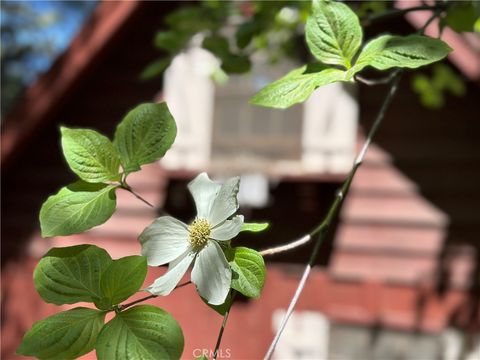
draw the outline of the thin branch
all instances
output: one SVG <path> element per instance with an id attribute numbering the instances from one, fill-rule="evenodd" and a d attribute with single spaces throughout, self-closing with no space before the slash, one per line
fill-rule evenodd
<path id="1" fill-rule="evenodd" d="M 215 349 L 213 355 L 213 360 L 216 360 L 217 358 L 218 352 L 221 342 L 226 324 L 228 319 L 229 313 L 231 308 L 229 308 L 225 313 L 219 333 L 215 347 Z"/>
<path id="2" fill-rule="evenodd" d="M 324 220 L 310 233 L 311 237 L 318 236 L 308 263 L 306 266 L 301 279 L 277 332 L 264 358 L 266 360 L 270 359 L 290 317 L 303 290 L 311 270 L 315 263 L 320 249 L 330 226 L 332 222 L 338 213 L 344 200 L 347 195 L 356 172 L 363 162 L 365 156 L 370 144 L 385 116 L 387 110 L 398 88 L 398 84 L 401 76 L 401 71 L 397 71 L 394 77 L 389 91 L 381 107 L 369 132 L 362 148 L 359 153 L 347 178 L 338 192 L 335 197 Z"/>
<path id="3" fill-rule="evenodd" d="M 423 34 L 428 26 L 441 14 L 442 10 L 438 9 L 434 12 L 434 13 L 426 22 L 420 29 L 418 29 L 417 33 L 422 34 Z"/>
<path id="4" fill-rule="evenodd" d="M 125 310 L 127 308 L 137 304 L 144 301 L 152 299 L 158 297 L 158 295 L 151 294 L 147 296 L 131 302 L 129 303 L 123 304 L 118 306 L 118 310 L 121 311 Z M 192 283 L 191 281 L 188 281 L 178 285 L 173 289 L 175 290 L 183 287 L 188 285 Z"/>
<path id="5" fill-rule="evenodd" d="M 283 252 L 291 250 L 295 248 L 303 245 L 307 243 L 311 240 L 311 237 L 309 233 L 301 238 L 286 244 L 271 248 L 260 251 L 260 254 L 263 256 L 272 255 Z"/>
<path id="6" fill-rule="evenodd" d="M 422 5 L 408 8 L 400 9 L 394 9 L 390 10 L 378 15 L 374 15 L 366 18 L 362 20 L 362 25 L 368 26 L 375 22 L 384 21 L 395 17 L 402 16 L 410 12 L 419 11 L 436 11 L 440 10 L 441 11 L 446 10 L 447 5 L 443 4 L 438 4 L 433 6 L 426 5 Z"/>
<path id="7" fill-rule="evenodd" d="M 388 75 L 384 77 L 376 79 L 370 79 L 366 78 L 361 75 L 357 74 L 355 76 L 355 80 L 366 85 L 371 86 L 377 85 L 386 84 L 390 83 L 394 76 L 395 76 L 396 72 L 393 72 Z"/>
<path id="8" fill-rule="evenodd" d="M 229 314 L 236 296 L 236 291 L 232 289 L 231 297 L 231 301 L 230 305 L 226 311 L 224 315 L 222 323 L 219 332 L 213 355 L 213 360 L 217 360 L 218 353 L 226 324 L 228 320 Z"/>

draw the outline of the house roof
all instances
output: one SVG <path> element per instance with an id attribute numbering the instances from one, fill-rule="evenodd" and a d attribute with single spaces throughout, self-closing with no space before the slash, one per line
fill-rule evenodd
<path id="1" fill-rule="evenodd" d="M 44 74 L 31 86 L 27 90 L 23 97 L 11 111 L 6 116 L 2 124 L 1 145 L 1 152 L 2 168 L 9 162 L 15 151 L 25 143 L 32 135 L 55 111 L 66 99 L 82 78 L 91 68 L 97 59 L 102 56 L 114 40 L 117 33 L 140 7 L 140 2 L 132 1 L 120 1 L 116 2 L 104 1 L 99 4 L 91 17 L 86 23 L 67 49 L 55 62 L 49 71 Z"/>

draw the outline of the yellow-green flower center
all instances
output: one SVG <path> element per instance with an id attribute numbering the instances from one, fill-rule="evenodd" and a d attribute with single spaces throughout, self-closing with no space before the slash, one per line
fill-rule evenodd
<path id="1" fill-rule="evenodd" d="M 196 218 L 188 227 L 189 235 L 189 240 L 191 244 L 194 248 L 200 248 L 204 246 L 208 241 L 211 231 L 210 225 L 206 219 L 200 219 Z"/>

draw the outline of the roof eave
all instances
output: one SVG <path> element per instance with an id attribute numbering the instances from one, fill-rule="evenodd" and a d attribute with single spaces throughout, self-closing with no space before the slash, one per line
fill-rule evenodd
<path id="1" fill-rule="evenodd" d="M 59 106 L 64 102 L 75 86 L 89 70 L 94 59 L 100 57 L 109 42 L 124 25 L 131 16 L 140 6 L 141 2 L 133 1 L 122 1 L 118 2 L 102 1 L 89 19 L 64 53 L 55 61 L 50 70 L 38 78 L 36 82 L 28 88 L 21 99 L 5 117 L 2 124 L 1 143 L 1 158 L 2 168 L 9 163 L 14 153 L 26 143 L 41 124 L 47 121 Z"/>

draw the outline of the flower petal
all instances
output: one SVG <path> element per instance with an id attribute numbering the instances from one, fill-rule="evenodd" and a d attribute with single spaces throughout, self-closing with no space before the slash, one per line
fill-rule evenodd
<path id="1" fill-rule="evenodd" d="M 165 264 L 177 258 L 185 252 L 189 248 L 188 233 L 187 226 L 182 222 L 170 216 L 165 216 L 157 219 L 143 231 L 139 238 L 142 248 L 141 254 L 147 257 L 148 266 L 157 266 Z"/>
<path id="2" fill-rule="evenodd" d="M 210 238 L 221 241 L 225 240 L 229 240 L 236 236 L 240 231 L 242 227 L 244 219 L 242 215 L 237 215 L 230 220 L 226 220 L 211 231 Z"/>
<path id="3" fill-rule="evenodd" d="M 175 267 L 169 267 L 169 270 L 163 275 L 155 280 L 155 282 L 149 286 L 146 290 L 155 295 L 160 295 L 164 296 L 169 294 L 175 287 L 181 279 L 194 259 L 197 254 L 189 249 L 189 250 L 184 253 L 180 257 L 176 262 Z"/>
<path id="4" fill-rule="evenodd" d="M 207 245 L 200 251 L 196 259 L 191 275 L 191 280 L 196 286 L 199 293 L 209 304 L 216 305 L 223 304 L 230 290 L 231 278 L 231 269 L 220 246 L 214 241 L 209 241 Z"/>
<path id="5" fill-rule="evenodd" d="M 216 197 L 214 201 L 209 215 L 207 219 L 214 228 L 216 226 L 235 213 L 239 208 L 237 196 L 239 188 L 240 177 L 234 177 L 226 180 L 222 186 Z"/>
<path id="6" fill-rule="evenodd" d="M 221 185 L 212 181 L 206 173 L 201 173 L 193 180 L 188 184 L 189 191 L 190 191 L 194 199 L 197 210 L 197 216 L 200 218 L 208 218 L 211 208 L 216 197 L 221 188 Z"/>

